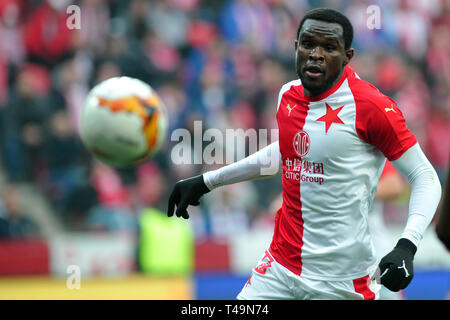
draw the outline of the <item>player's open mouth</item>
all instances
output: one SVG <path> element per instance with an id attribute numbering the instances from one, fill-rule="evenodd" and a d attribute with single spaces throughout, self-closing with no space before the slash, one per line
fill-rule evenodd
<path id="1" fill-rule="evenodd" d="M 324 73 L 322 69 L 318 66 L 307 66 L 305 69 L 305 73 L 308 77 L 313 78 L 317 78 L 323 75 Z"/>

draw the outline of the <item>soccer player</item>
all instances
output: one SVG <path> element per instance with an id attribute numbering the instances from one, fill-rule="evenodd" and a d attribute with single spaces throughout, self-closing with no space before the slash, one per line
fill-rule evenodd
<path id="1" fill-rule="evenodd" d="M 420 241 L 435 212 L 441 193 L 441 187 L 436 173 L 421 149 L 416 139 L 406 126 L 402 113 L 394 101 L 360 78 L 348 65 L 354 54 L 352 47 L 353 29 L 348 19 L 337 11 L 325 7 L 307 12 L 299 24 L 295 46 L 295 66 L 298 79 L 285 84 L 280 90 L 276 115 L 280 140 L 237 162 L 176 183 L 169 198 L 168 216 L 175 214 L 179 217 L 188 218 L 187 205 L 198 205 L 202 195 L 222 185 L 281 174 L 283 203 L 276 215 L 272 242 L 253 271 L 249 280 L 237 297 L 239 299 L 376 299 L 379 286 L 376 282 L 376 259 L 369 232 L 368 213 L 373 203 L 378 181 L 387 158 L 408 180 L 412 189 L 407 223 L 394 248 L 379 263 L 380 283 L 392 291 L 398 291 L 406 287 L 413 277 L 413 259 Z M 278 172 L 267 170 L 267 158 L 277 160 Z"/>

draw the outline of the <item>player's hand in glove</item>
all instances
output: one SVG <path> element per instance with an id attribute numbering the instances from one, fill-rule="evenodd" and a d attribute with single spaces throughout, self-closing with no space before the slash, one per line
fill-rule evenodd
<path id="1" fill-rule="evenodd" d="M 200 204 L 199 199 L 206 193 L 210 192 L 210 191 L 204 182 L 203 175 L 199 175 L 190 178 L 181 180 L 176 183 L 169 198 L 168 205 L 168 218 L 174 215 L 175 204 L 177 208 L 175 212 L 177 217 L 182 217 L 188 220 L 189 216 L 187 209 L 188 205 L 192 205 L 196 206 Z"/>
<path id="2" fill-rule="evenodd" d="M 409 240 L 402 237 L 392 251 L 382 258 L 379 265 L 381 284 L 388 288 L 390 290 L 396 292 L 407 287 L 413 278 L 413 259 L 417 249 L 415 245 Z"/>

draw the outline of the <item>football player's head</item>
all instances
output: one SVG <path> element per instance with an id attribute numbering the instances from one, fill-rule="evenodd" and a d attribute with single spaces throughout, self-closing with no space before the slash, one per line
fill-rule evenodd
<path id="1" fill-rule="evenodd" d="M 336 10 L 327 8 L 318 8 L 307 12 L 300 22 L 297 32 L 297 38 L 295 41 L 295 60 L 296 72 L 302 82 L 305 92 L 309 96 L 316 96 L 328 90 L 338 81 L 344 70 L 345 65 L 347 65 L 353 56 L 354 51 L 351 47 L 353 36 L 353 28 L 348 18 Z"/>

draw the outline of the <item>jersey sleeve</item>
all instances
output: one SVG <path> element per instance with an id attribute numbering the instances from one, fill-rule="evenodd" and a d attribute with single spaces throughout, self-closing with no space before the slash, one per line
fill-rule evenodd
<path id="1" fill-rule="evenodd" d="M 435 213 L 439 203 L 442 191 L 439 179 L 433 167 L 423 152 L 418 143 L 408 150 L 398 159 L 392 162 L 395 167 L 403 176 L 407 178 L 411 186 L 411 193 L 409 205 L 409 211 L 406 226 L 401 236 L 412 241 L 417 247 L 421 240 L 426 229 L 430 223 Z"/>
<path id="2" fill-rule="evenodd" d="M 271 177 L 272 176 L 281 174 L 282 169 L 281 157 L 278 140 L 245 158 L 216 170 L 210 171 L 203 174 L 204 181 L 207 187 L 211 190 L 221 186 L 246 181 Z"/>
<path id="3" fill-rule="evenodd" d="M 417 140 L 407 126 L 403 115 L 394 100 L 382 94 L 374 88 L 365 89 L 370 91 L 366 96 L 363 92 L 355 95 L 356 111 L 356 130 L 360 138 L 366 142 L 378 148 L 385 156 L 390 161 L 396 160 L 407 150 L 417 143 Z"/>

